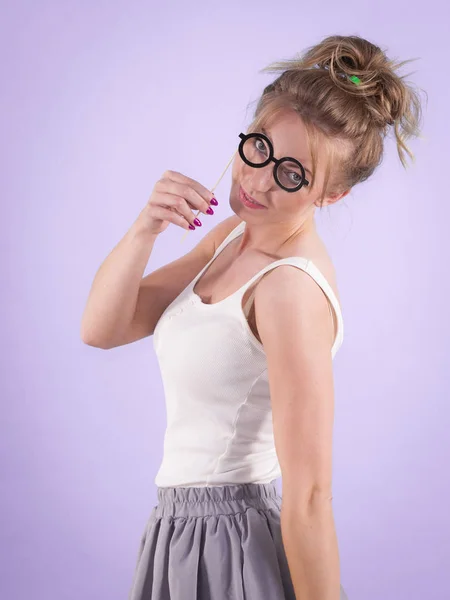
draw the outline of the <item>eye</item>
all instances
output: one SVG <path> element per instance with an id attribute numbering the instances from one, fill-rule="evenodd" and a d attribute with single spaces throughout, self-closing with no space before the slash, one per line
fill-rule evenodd
<path id="1" fill-rule="evenodd" d="M 254 143 L 257 150 L 267 155 L 267 149 L 266 145 L 262 139 L 260 138 L 255 138 L 255 142 Z"/>

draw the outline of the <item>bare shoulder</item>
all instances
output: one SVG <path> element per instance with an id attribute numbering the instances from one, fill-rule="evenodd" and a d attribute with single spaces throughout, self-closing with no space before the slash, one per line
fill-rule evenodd
<path id="1" fill-rule="evenodd" d="M 332 315 L 330 303 L 324 291 L 309 274 L 289 264 L 281 265 L 265 274 L 257 286 L 254 301 L 256 326 L 268 357 L 275 355 L 279 356 L 283 346 L 288 345 L 300 357 L 302 350 L 307 349 L 311 356 L 313 349 L 319 357 L 330 350 L 334 341 L 336 333 L 334 319 L 329 317 Z"/>
<path id="2" fill-rule="evenodd" d="M 303 256 L 311 261 L 314 265 L 322 274 L 332 289 L 340 304 L 340 300 L 336 270 L 332 259 L 324 243 L 319 236 L 316 235 L 304 245 L 300 246 L 295 254 L 299 256 Z"/>
<path id="3" fill-rule="evenodd" d="M 317 338 L 334 340 L 337 332 L 337 325 L 331 303 L 326 290 L 319 285 L 313 273 L 307 273 L 287 263 L 271 270 L 263 276 L 256 288 L 254 305 L 255 309 L 255 324 L 263 343 L 270 345 L 270 332 L 274 322 L 273 315 L 277 314 L 278 318 L 276 327 L 281 331 L 284 323 L 286 331 L 290 334 L 296 329 L 302 328 L 306 333 L 305 324 L 311 327 L 315 336 L 320 330 L 324 335 Z M 300 244 L 287 250 L 286 256 L 298 256 L 311 261 L 327 281 L 334 293 L 340 306 L 340 299 L 337 284 L 336 271 L 331 258 L 325 246 L 320 240 Z M 311 344 L 311 340 L 305 340 L 306 347 Z M 330 322 L 330 314 L 334 316 Z"/>
<path id="4" fill-rule="evenodd" d="M 322 257 L 310 258 L 311 261 L 323 275 L 329 284 L 333 291 L 340 305 L 340 297 L 338 284 L 338 280 L 336 270 L 333 262 L 331 258 L 327 255 Z"/>

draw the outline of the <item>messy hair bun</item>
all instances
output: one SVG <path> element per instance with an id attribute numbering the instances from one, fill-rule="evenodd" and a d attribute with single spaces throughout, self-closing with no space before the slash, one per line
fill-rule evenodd
<path id="1" fill-rule="evenodd" d="M 391 61 L 379 47 L 364 39 L 354 36 L 345 37 L 341 36 L 332 36 L 327 38 L 320 44 L 309 49 L 305 54 L 301 62 L 304 67 L 312 66 L 327 69 L 333 82 L 348 93 L 358 97 L 364 98 L 367 108 L 376 124 L 382 127 L 386 125 L 393 125 L 398 121 L 403 120 L 407 130 L 412 134 L 416 134 L 417 120 L 416 116 L 419 108 L 419 100 L 412 91 L 396 73 L 396 69 L 411 61 L 405 61 L 398 63 Z M 357 85 L 349 78 L 354 75 L 362 82 Z"/>
<path id="2" fill-rule="evenodd" d="M 382 160 L 384 136 L 393 128 L 401 162 L 406 168 L 406 154 L 413 160 L 414 156 L 406 144 L 407 139 L 418 135 L 421 118 L 421 106 L 418 93 L 396 71 L 411 60 L 394 62 L 377 46 L 363 38 L 356 36 L 330 36 L 291 60 L 272 63 L 263 72 L 283 72 L 276 80 L 265 88 L 256 110 L 253 126 L 257 126 L 284 107 L 293 108 L 302 118 L 312 139 L 313 171 L 314 175 L 317 155 L 318 132 L 345 141 L 352 150 L 341 156 L 341 174 L 339 187 L 350 187 L 368 178 Z M 326 178 L 326 183 L 333 183 L 330 179 L 331 163 Z"/>

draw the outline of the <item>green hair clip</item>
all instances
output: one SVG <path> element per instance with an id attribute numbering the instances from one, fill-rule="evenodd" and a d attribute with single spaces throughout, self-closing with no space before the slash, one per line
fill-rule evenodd
<path id="1" fill-rule="evenodd" d="M 352 75 L 354 76 L 349 76 L 349 79 L 357 85 L 359 85 L 361 84 L 361 80 L 356 76 Z"/>

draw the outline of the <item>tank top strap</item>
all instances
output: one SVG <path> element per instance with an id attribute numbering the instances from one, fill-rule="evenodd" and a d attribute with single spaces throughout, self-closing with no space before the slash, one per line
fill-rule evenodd
<path id="1" fill-rule="evenodd" d="M 245 293 L 253 284 L 261 279 L 263 275 L 278 266 L 287 264 L 299 268 L 310 275 L 323 291 L 328 300 L 329 304 L 333 310 L 330 310 L 335 323 L 336 331 L 335 340 L 333 349 L 342 342 L 344 329 L 342 313 L 338 299 L 331 286 L 323 274 L 319 269 L 311 260 L 304 257 L 296 256 L 292 256 L 275 261 L 267 265 L 251 278 L 239 291 L 239 299 L 241 302 Z M 253 289 L 243 309 L 245 315 L 247 318 L 256 292 L 256 284 Z"/>

